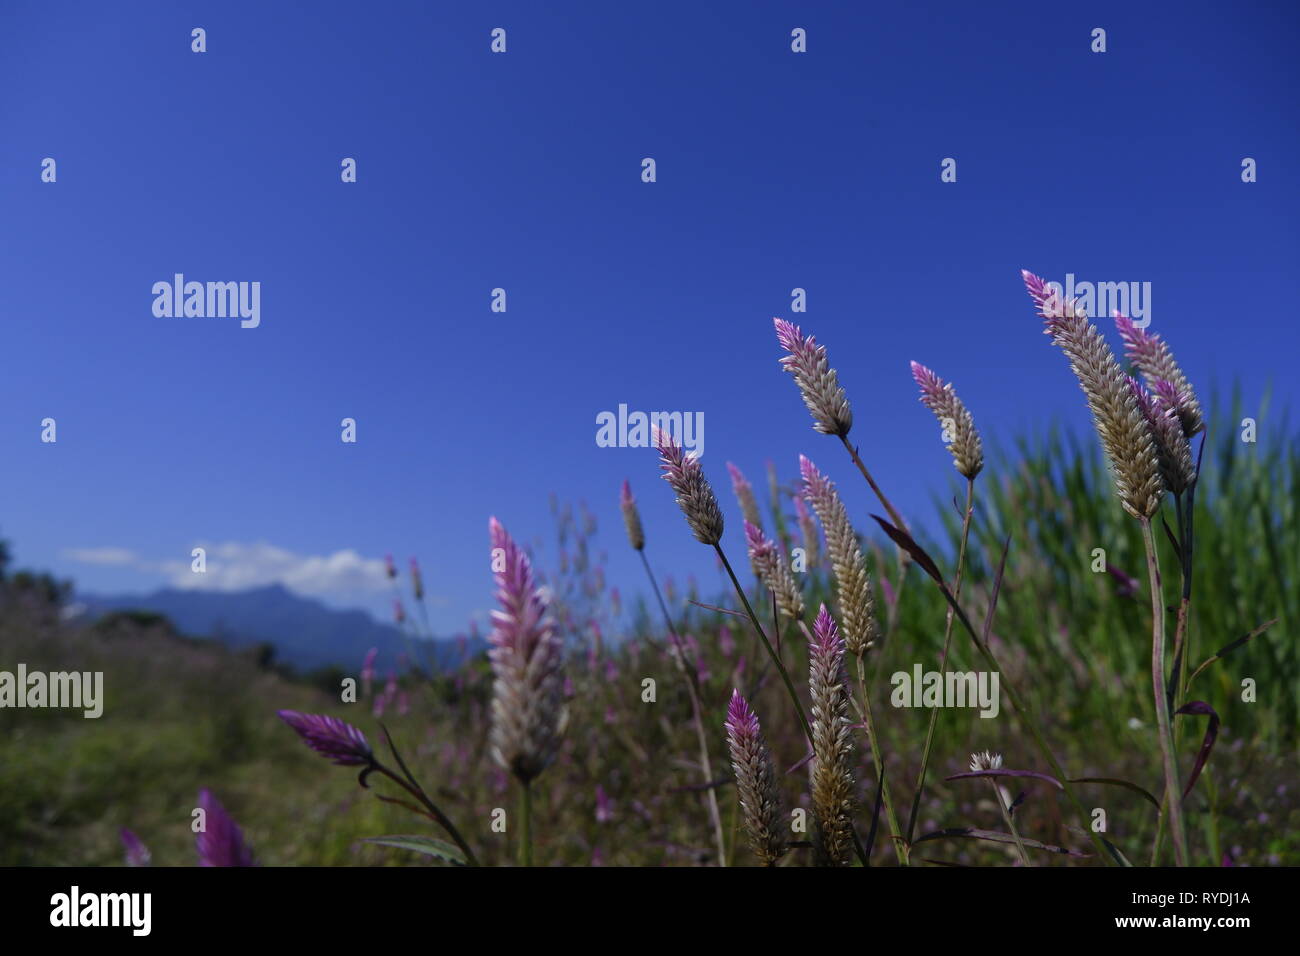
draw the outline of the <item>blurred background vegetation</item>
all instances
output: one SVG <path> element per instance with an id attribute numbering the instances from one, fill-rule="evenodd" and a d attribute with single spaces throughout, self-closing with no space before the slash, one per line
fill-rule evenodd
<path id="1" fill-rule="evenodd" d="M 331 713 L 359 726 L 378 748 L 382 718 L 417 776 L 489 864 L 513 859 L 512 835 L 491 832 L 492 809 L 514 807 L 514 795 L 486 752 L 492 679 L 482 656 L 447 674 L 407 673 L 394 688 L 370 687 L 356 704 L 339 703 L 340 673 L 303 678 L 278 668 L 268 648 L 239 653 L 179 635 L 157 615 L 117 613 L 90 625 L 66 623 L 60 613 L 69 585 L 39 574 L 11 571 L 0 552 L 0 669 L 104 671 L 105 713 L 98 721 L 60 710 L 0 710 L 0 865 L 121 864 L 120 827 L 131 827 L 151 849 L 157 866 L 195 863 L 190 817 L 200 787 L 210 787 L 243 828 L 259 862 L 271 865 L 438 865 L 427 858 L 359 842 L 370 835 L 429 832 L 424 821 L 358 787 L 355 774 L 314 756 L 274 714 L 281 709 Z M 1045 725 L 1048 738 L 1072 776 L 1123 777 L 1159 794 L 1160 770 L 1151 714 L 1145 561 L 1137 526 L 1116 503 L 1093 437 L 1055 431 L 993 450 L 978 487 L 963 603 L 982 617 L 1004 536 L 1012 541 L 993 633 L 1000 660 Z M 1197 559 L 1191 628 L 1192 666 L 1270 618 L 1278 623 L 1201 674 L 1189 695 L 1212 704 L 1224 723 L 1208 767 L 1188 801 L 1190 838 L 1198 865 L 1273 865 L 1300 862 L 1296 768 L 1300 678 L 1297 656 L 1300 450 L 1287 421 L 1259 413 L 1257 443 L 1241 441 L 1241 407 L 1235 398 L 1215 404 L 1197 500 Z M 534 786 L 538 863 L 629 865 L 715 864 L 688 701 L 656 607 L 620 608 L 618 593 L 643 593 L 644 581 L 608 582 L 594 546 L 595 516 L 553 502 L 559 534 L 545 573 L 571 644 L 568 730 L 561 756 Z M 663 582 L 672 613 L 697 662 L 712 739 L 712 764 L 728 838 L 728 863 L 752 864 L 739 823 L 722 727 L 724 707 L 733 685 L 750 695 L 782 772 L 804 755 L 784 690 L 764 664 L 746 622 L 690 602 L 737 605 L 718 584 Z M 946 606 L 915 567 L 900 589 L 892 547 L 869 535 L 879 603 L 889 589 L 900 593 L 897 624 L 871 662 L 872 688 L 888 774 L 906 818 L 929 712 L 888 707 L 889 674 L 918 664 L 937 670 Z M 942 711 L 917 833 L 962 826 L 1003 829 L 986 783 L 942 778 L 965 769 L 972 750 L 997 750 L 1010 767 L 1046 771 L 1007 703 L 996 720 L 982 720 L 972 711 Z M 1153 807 L 1126 789 L 1081 784 L 1084 805 L 1106 810 L 1107 836 L 1137 863 L 1148 862 L 1155 821 Z M 1016 817 L 1023 835 L 1084 850 L 1089 846 L 1064 802 L 1044 784 L 1031 783 Z M 1015 849 L 951 838 L 922 844 L 917 857 L 942 862 L 1011 865 Z M 959 507 L 942 499 L 925 545 L 949 574 L 960 530 Z M 797 535 L 787 486 L 773 481 L 768 524 Z M 807 770 L 796 769 L 779 780 L 786 807 L 806 806 Z M 782 655 L 801 684 L 807 658 L 796 630 L 785 628 Z M 1182 717 L 1182 772 L 1200 744 L 1205 719 Z M 804 582 L 811 604 L 831 602 L 824 568 L 814 567 Z M 958 632 L 949 669 L 975 669 L 974 650 Z M 863 806 L 870 806 L 876 778 L 863 745 L 859 781 Z M 1162 556 L 1168 604 L 1176 603 L 1177 569 L 1170 550 Z M 883 821 L 872 864 L 894 863 Z M 1093 548 L 1102 548 L 1114 572 L 1093 573 Z M 657 680 L 657 702 L 641 702 L 644 677 Z M 684 525 L 650 529 L 650 553 L 656 536 L 689 533 Z M 1242 701 L 1242 679 L 1257 682 L 1256 702 Z M 616 520 L 604 547 L 626 546 Z M 855 479 L 849 467 L 834 467 L 841 486 Z M 1039 853 L 1035 864 L 1065 865 L 1064 859 Z M 854 515 L 860 532 L 872 525 L 866 514 Z"/>

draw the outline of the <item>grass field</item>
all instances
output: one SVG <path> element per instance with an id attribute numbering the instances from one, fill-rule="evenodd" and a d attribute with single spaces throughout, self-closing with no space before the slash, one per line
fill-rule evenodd
<path id="1" fill-rule="evenodd" d="M 275 714 L 282 709 L 333 714 L 358 726 L 380 752 L 374 695 L 348 705 L 308 682 L 290 680 L 254 659 L 125 619 L 110 629 L 60 625 L 54 608 L 10 580 L 0 627 L 0 669 L 104 671 L 107 703 L 98 721 L 58 710 L 4 710 L 0 744 L 0 865 L 118 864 L 124 859 L 118 829 L 129 826 L 150 848 L 156 865 L 192 865 L 196 862 L 191 817 L 200 787 L 211 788 L 241 826 L 259 862 L 270 865 L 441 865 L 419 854 L 361 843 L 366 836 L 436 832 L 426 821 L 373 796 L 405 796 L 377 777 L 370 792 L 357 786 L 355 768 L 332 767 L 308 750 Z M 1056 431 L 994 452 L 978 482 L 963 594 L 976 619 L 983 620 L 1004 536 L 1012 538 L 990 643 L 1071 777 L 1122 778 L 1159 796 L 1162 784 L 1149 689 L 1150 628 L 1141 537 L 1115 502 L 1094 444 Z M 1259 442 L 1240 441 L 1242 409 L 1229 400 L 1210 424 L 1197 503 L 1197 572 L 1189 641 L 1193 665 L 1270 618 L 1278 623 L 1199 674 L 1188 695 L 1215 708 L 1223 723 L 1208 764 L 1186 804 L 1191 863 L 1269 865 L 1300 862 L 1296 768 L 1300 678 L 1296 642 L 1300 452 L 1284 421 L 1258 411 Z M 593 559 L 596 519 L 556 506 L 563 566 L 546 574 L 567 646 L 564 737 L 554 765 L 532 786 L 536 864 L 693 865 L 718 862 L 688 694 L 668 651 L 670 642 L 654 602 L 631 607 L 618 625 L 608 587 L 637 594 L 641 581 L 609 582 Z M 519 827 L 493 832 L 493 811 L 516 812 L 508 775 L 490 758 L 492 675 L 485 659 L 434 680 L 405 677 L 406 714 L 389 699 L 383 719 L 426 791 L 457 824 L 484 864 L 514 860 Z M 745 619 L 689 602 L 739 608 L 720 580 L 701 594 L 667 586 L 668 605 L 695 665 L 728 864 L 750 864 L 722 723 L 733 686 L 745 693 L 762 720 L 785 810 L 809 806 L 807 767 L 787 772 L 805 753 L 789 700 Z M 929 711 L 889 707 L 890 673 L 939 666 L 945 608 L 914 565 L 900 589 L 892 544 L 876 533 L 866 548 L 883 619 L 891 591 L 899 594 L 896 619 L 868 662 L 878 737 L 900 816 L 911 803 Z M 943 778 L 966 770 L 972 751 L 998 751 L 1008 768 L 1048 771 L 1022 725 L 1005 705 L 996 720 L 955 708 L 940 711 L 916 834 L 958 827 L 1004 830 L 987 780 Z M 1149 863 L 1157 813 L 1143 796 L 1115 785 L 1076 784 L 1088 812 L 1105 811 L 1105 836 L 1136 864 Z M 1002 779 L 1009 798 L 1026 791 L 1014 817 L 1023 837 L 1090 853 L 1089 840 L 1055 787 L 1037 778 Z M 1017 862 L 1016 846 L 952 837 L 916 843 L 912 860 L 988 865 Z M 957 552 L 961 512 L 938 500 L 941 534 L 921 542 L 946 567 Z M 860 832 L 867 833 L 876 782 L 869 749 L 859 743 L 854 757 Z M 778 483 L 763 516 L 769 527 L 798 536 L 787 484 Z M 1204 717 L 1178 717 L 1180 766 L 1189 769 L 1205 729 Z M 824 556 L 802 583 L 808 605 L 835 604 Z M 808 675 L 806 641 L 784 623 L 781 655 L 793 675 Z M 979 667 L 971 643 L 956 634 L 949 670 Z M 870 857 L 876 866 L 896 863 L 883 818 Z M 1097 864 L 1096 857 L 1073 858 L 1029 850 L 1035 865 Z M 755 612 L 772 621 L 767 595 L 745 574 Z M 1092 572 L 1095 547 L 1118 573 Z M 602 533 L 602 547 L 622 546 L 617 528 Z M 841 486 L 854 477 L 843 461 L 833 462 Z M 656 680 L 656 701 L 643 701 L 645 678 Z M 1244 678 L 1256 682 L 1255 702 L 1243 701 Z M 650 552 L 658 536 L 685 531 L 650 528 Z M 796 848 L 784 865 L 812 861 Z M 1164 541 L 1163 567 L 1177 567 Z"/>

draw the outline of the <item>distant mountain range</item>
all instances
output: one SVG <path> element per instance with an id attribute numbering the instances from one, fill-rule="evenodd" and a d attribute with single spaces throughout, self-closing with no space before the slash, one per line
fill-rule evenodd
<path id="1" fill-rule="evenodd" d="M 165 589 L 143 596 L 77 595 L 81 615 L 94 619 L 113 611 L 144 611 L 165 615 L 183 635 L 213 639 L 237 650 L 265 642 L 275 648 L 275 660 L 303 673 L 328 666 L 356 673 L 370 647 L 378 648 L 376 666 L 381 675 L 398 666 L 399 654 L 411 655 L 411 646 L 419 657 L 443 670 L 457 666 L 462 658 L 460 646 L 453 640 L 415 641 L 407 638 L 396 626 L 379 622 L 361 610 L 334 610 L 315 600 L 298 596 L 278 584 L 244 591 L 229 592 Z M 487 644 L 478 638 L 469 642 L 465 652 L 473 656 L 484 650 Z"/>

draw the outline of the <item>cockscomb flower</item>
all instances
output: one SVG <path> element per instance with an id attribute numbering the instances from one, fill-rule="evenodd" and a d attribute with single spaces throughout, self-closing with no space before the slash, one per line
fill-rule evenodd
<path id="1" fill-rule="evenodd" d="M 411 557 L 409 563 L 414 595 L 417 601 L 422 600 L 424 595 L 424 591 L 422 577 L 416 557 Z"/>
<path id="2" fill-rule="evenodd" d="M 793 375 L 802 397 L 814 420 L 814 429 L 822 433 L 847 437 L 852 425 L 852 413 L 844 389 L 839 385 L 836 371 L 830 367 L 824 346 L 818 345 L 813 335 L 805 336 L 798 325 L 776 317 L 774 323 L 779 345 L 789 353 L 779 361 L 784 369 Z"/>
<path id="3" fill-rule="evenodd" d="M 676 495 L 676 500 L 697 540 L 707 545 L 717 545 L 721 539 L 724 525 L 723 516 L 715 495 L 703 473 L 698 458 L 686 455 L 668 431 L 654 428 L 654 439 L 662 460 L 661 469 Z"/>
<path id="4" fill-rule="evenodd" d="M 397 577 L 397 572 L 392 553 L 385 555 L 385 571 L 388 578 L 392 579 Z"/>
<path id="5" fill-rule="evenodd" d="M 1026 286 L 1045 321 L 1045 331 L 1066 354 L 1088 402 L 1101 443 L 1109 461 L 1118 496 L 1125 510 L 1136 518 L 1150 518 L 1157 510 L 1164 492 L 1153 436 L 1139 405 L 1112 351 L 1086 313 L 1073 302 L 1063 302 L 1054 290 L 1048 290 L 1042 279 L 1022 270 Z"/>
<path id="6" fill-rule="evenodd" d="M 206 788 L 199 792 L 199 807 L 202 811 L 203 830 L 196 835 L 196 849 L 201 867 L 234 867 L 255 865 L 251 849 L 246 844 L 241 830 L 214 795 Z"/>
<path id="7" fill-rule="evenodd" d="M 1141 373 L 1149 389 L 1161 395 L 1161 383 L 1167 383 L 1168 392 L 1165 396 L 1175 408 L 1185 433 L 1189 438 L 1204 428 L 1203 412 L 1187 379 L 1175 360 L 1169 347 L 1158 334 L 1150 334 L 1136 326 L 1132 319 L 1116 312 L 1114 318 L 1119 333 L 1124 342 L 1127 356 Z"/>
<path id="8" fill-rule="evenodd" d="M 733 690 L 728 707 L 725 725 L 731 759 L 744 821 L 751 848 L 765 866 L 774 866 L 787 849 L 782 839 L 783 827 L 772 757 L 763 736 L 757 716 L 737 690 Z"/>
<path id="9" fill-rule="evenodd" d="M 373 752 L 366 738 L 360 730 L 336 717 L 318 714 L 305 714 L 290 710 L 281 710 L 276 714 L 296 732 L 310 748 L 340 766 L 365 766 L 373 763 Z"/>
<path id="10" fill-rule="evenodd" d="M 645 548 L 645 536 L 636 501 L 631 491 L 629 482 L 624 479 L 620 494 L 620 508 L 624 519 L 627 535 L 630 543 L 634 550 L 641 551 Z"/>
<path id="11" fill-rule="evenodd" d="M 852 843 L 852 825 L 854 782 L 852 770 L 852 746 L 847 677 L 844 662 L 845 643 L 824 604 L 816 617 L 810 644 L 809 684 L 813 753 L 811 792 L 812 803 L 819 830 L 820 850 L 834 866 L 848 864 Z"/>
<path id="12" fill-rule="evenodd" d="M 820 538 L 816 524 L 802 497 L 796 495 L 793 499 L 797 522 L 802 536 L 806 559 L 807 567 L 816 567 L 820 562 Z"/>
<path id="13" fill-rule="evenodd" d="M 563 718 L 563 641 L 554 622 L 543 590 L 536 586 L 528 558 L 494 516 L 489 523 L 499 609 L 492 611 L 493 628 L 488 638 L 490 659 L 494 675 L 491 746 L 494 759 L 526 785 L 551 763 L 559 747 Z"/>
<path id="14" fill-rule="evenodd" d="M 1153 437 L 1162 479 L 1168 491 L 1174 494 L 1181 494 L 1194 484 L 1197 476 L 1189 442 L 1175 407 L 1163 398 L 1148 391 L 1141 382 L 1130 376 L 1126 379 L 1136 399 Z"/>
<path id="15" fill-rule="evenodd" d="M 727 468 L 731 478 L 733 490 L 741 509 L 744 520 L 762 529 L 761 517 L 755 494 L 751 484 L 740 469 L 732 463 L 728 461 Z"/>
<path id="16" fill-rule="evenodd" d="M 142 867 L 151 865 L 151 853 L 148 848 L 132 830 L 123 827 L 120 831 L 120 837 L 125 848 L 125 861 L 127 866 Z"/>
<path id="17" fill-rule="evenodd" d="M 921 392 L 920 400 L 936 417 L 943 428 L 948 450 L 959 473 L 972 480 L 981 471 L 983 464 L 982 444 L 971 415 L 950 384 L 945 382 L 931 370 L 917 362 L 911 361 L 911 373 Z"/>
<path id="18" fill-rule="evenodd" d="M 746 520 L 744 526 L 750 560 L 764 587 L 775 594 L 778 607 L 787 617 L 796 620 L 802 618 L 804 610 L 803 598 L 789 565 L 779 551 L 775 542 L 767 538 L 762 529 Z"/>
<path id="19" fill-rule="evenodd" d="M 994 754 L 988 751 L 978 753 L 972 754 L 970 762 L 970 771 L 975 772 L 986 770 L 993 770 L 1000 769 L 1003 762 L 1002 754 Z"/>
<path id="20" fill-rule="evenodd" d="M 800 465 L 804 498 L 813 509 L 822 525 L 836 583 L 846 645 L 851 655 L 860 656 L 873 646 L 878 637 L 873 594 L 864 558 L 858 544 L 858 539 L 833 482 L 821 473 L 809 459 L 800 455 Z"/>

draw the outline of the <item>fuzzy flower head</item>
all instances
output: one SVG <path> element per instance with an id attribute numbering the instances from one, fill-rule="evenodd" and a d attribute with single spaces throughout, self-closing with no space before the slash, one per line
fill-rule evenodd
<path id="1" fill-rule="evenodd" d="M 629 482 L 625 479 L 622 485 L 620 495 L 620 508 L 624 519 L 627 535 L 630 543 L 634 550 L 641 551 L 645 548 L 645 536 L 636 501 L 631 491 Z"/>
<path id="2" fill-rule="evenodd" d="M 411 556 L 409 564 L 414 595 L 417 601 L 422 600 L 424 595 L 424 590 L 421 572 L 417 559 Z"/>
<path id="3" fill-rule="evenodd" d="M 809 459 L 801 455 L 800 466 L 804 497 L 822 524 L 836 585 L 846 644 L 851 655 L 862 656 L 878 639 L 874 598 L 864 558 L 847 512 L 833 482 L 819 471 Z"/>
<path id="4" fill-rule="evenodd" d="M 1042 279 L 1024 271 L 1025 285 L 1045 322 L 1045 331 L 1066 354 L 1088 402 L 1100 440 L 1109 462 L 1117 494 L 1124 509 L 1135 518 L 1149 519 L 1157 511 L 1165 490 L 1151 429 L 1112 351 L 1086 313 L 1072 302 L 1062 303 L 1055 291 L 1048 288 Z"/>
<path id="5" fill-rule="evenodd" d="M 294 729 L 308 746 L 337 765 L 346 766 L 367 766 L 373 763 L 373 752 L 363 733 L 355 727 L 335 717 L 317 714 L 305 714 L 290 710 L 280 710 L 277 714 L 284 722 Z"/>
<path id="6" fill-rule="evenodd" d="M 823 604 L 816 618 L 809 648 L 809 688 L 813 751 L 811 794 L 814 813 L 818 823 L 820 853 L 833 865 L 847 865 L 852 847 L 852 818 L 854 807 L 854 779 L 852 769 L 852 744 L 847 675 L 844 667 L 845 644 L 831 615 Z"/>
<path id="7" fill-rule="evenodd" d="M 775 594 L 778 607 L 789 619 L 796 620 L 802 618 L 804 609 L 802 595 L 789 565 L 781 555 L 775 542 L 767 538 L 761 528 L 746 520 L 744 526 L 751 563 L 765 588 Z"/>
<path id="8" fill-rule="evenodd" d="M 214 795 L 205 788 L 199 792 L 199 807 L 202 811 L 203 830 L 196 835 L 196 849 L 201 867 L 245 867 L 255 865 L 251 849 L 246 844 L 241 830 Z"/>
<path id="9" fill-rule="evenodd" d="M 676 500 L 697 540 L 709 546 L 720 543 L 724 525 L 723 516 L 715 495 L 703 473 L 698 458 L 685 454 L 668 431 L 655 428 L 654 439 L 661 457 L 663 476 L 676 494 Z"/>
<path id="10" fill-rule="evenodd" d="M 820 547 L 821 543 L 818 529 L 804 500 L 801 496 L 795 495 L 793 499 L 796 520 L 800 530 L 808 567 L 816 567 L 820 562 Z"/>
<path id="11" fill-rule="evenodd" d="M 761 862 L 768 866 L 774 865 L 787 850 L 782 839 L 783 828 L 773 760 L 763 736 L 757 716 L 737 690 L 733 690 L 728 707 L 725 725 L 729 751 L 736 780 L 744 822 L 752 849 Z"/>
<path id="12" fill-rule="evenodd" d="M 563 641 L 552 617 L 545 592 L 536 586 L 528 558 L 494 516 L 489 523 L 493 568 L 500 608 L 491 612 L 493 628 L 488 638 L 490 659 L 494 675 L 491 746 L 495 761 L 526 784 L 552 763 L 559 746 L 563 723 Z"/>
<path id="13" fill-rule="evenodd" d="M 920 389 L 920 401 L 936 416 L 943 428 L 944 438 L 957 470 L 966 478 L 973 479 L 983 467 L 983 456 L 981 440 L 971 415 L 950 384 L 945 382 L 931 370 L 913 360 L 911 367 L 913 377 Z"/>
<path id="14" fill-rule="evenodd" d="M 972 754 L 969 767 L 972 772 L 976 772 L 984 770 L 996 770 L 1002 767 L 1003 759 L 1001 754 L 995 754 L 988 751 Z"/>
<path id="15" fill-rule="evenodd" d="M 1158 334 L 1150 334 L 1136 326 L 1132 319 L 1115 311 L 1114 318 L 1117 329 L 1124 343 L 1127 357 L 1140 372 L 1148 388 L 1167 399 L 1176 412 L 1185 434 L 1189 438 L 1204 428 L 1204 415 L 1190 384 L 1168 346 Z"/>
<path id="16" fill-rule="evenodd" d="M 805 336 L 798 325 L 776 317 L 774 323 L 779 344 L 788 354 L 780 360 L 782 367 L 793 376 L 803 399 L 814 420 L 814 429 L 822 433 L 847 437 L 852 426 L 852 412 L 843 388 L 839 385 L 836 371 L 830 367 L 824 346 L 818 345 L 812 335 Z"/>
<path id="17" fill-rule="evenodd" d="M 727 467 L 732 483 L 733 491 L 741 508 L 743 519 L 761 528 L 762 522 L 756 497 L 752 486 L 740 469 L 729 461 Z"/>
<path id="18" fill-rule="evenodd" d="M 1130 376 L 1126 380 L 1147 423 L 1154 440 L 1161 477 L 1167 490 L 1174 494 L 1182 494 L 1195 483 L 1197 477 L 1189 442 L 1175 406 L 1160 393 L 1151 394 L 1142 383 Z"/>
<path id="19" fill-rule="evenodd" d="M 142 867 L 151 865 L 151 852 L 135 833 L 129 829 L 123 827 L 120 831 L 120 837 L 125 848 L 125 861 L 127 866 Z"/>

